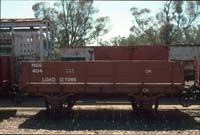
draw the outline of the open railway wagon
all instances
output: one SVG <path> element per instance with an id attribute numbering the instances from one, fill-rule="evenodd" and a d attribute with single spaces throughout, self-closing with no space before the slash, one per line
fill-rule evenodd
<path id="1" fill-rule="evenodd" d="M 45 98 L 47 110 L 51 112 L 53 110 L 60 110 L 64 108 L 71 109 L 74 104 L 75 104 L 77 99 L 81 99 L 83 97 L 96 97 L 109 96 L 110 98 L 117 97 L 126 97 L 126 99 L 130 101 L 132 106 L 134 110 L 157 110 L 159 102 L 159 98 L 171 95 L 180 96 L 185 89 L 184 68 L 181 62 L 176 62 L 164 60 L 120 60 L 112 61 L 109 60 L 105 61 L 79 61 L 63 62 L 59 61 L 49 62 L 20 62 L 20 81 L 19 86 L 21 90 L 30 93 L 43 96 Z"/>
<path id="2" fill-rule="evenodd" d="M 160 46 L 119 46 L 115 47 L 68 47 L 61 52 L 62 56 L 60 57 L 65 61 L 43 62 L 20 62 L 20 79 L 19 88 L 23 91 L 37 95 L 43 96 L 45 99 L 47 110 L 51 111 L 54 110 L 60 110 L 64 108 L 71 109 L 77 100 L 84 98 L 89 99 L 89 98 L 108 97 L 112 99 L 115 97 L 125 97 L 125 99 L 130 101 L 134 110 L 155 110 L 158 108 L 159 100 L 161 97 L 173 95 L 180 97 L 182 106 L 189 106 L 194 99 L 194 91 L 198 91 L 197 88 L 200 85 L 192 85 L 186 89 L 185 81 L 188 81 L 188 72 L 186 72 L 186 68 L 187 64 L 178 58 L 172 61 L 171 62 L 172 56 L 169 56 L 170 50 L 168 47 Z M 194 75 L 198 74 L 199 69 L 197 67 L 189 71 Z M 192 77 L 193 81 L 197 81 L 197 77 Z"/>

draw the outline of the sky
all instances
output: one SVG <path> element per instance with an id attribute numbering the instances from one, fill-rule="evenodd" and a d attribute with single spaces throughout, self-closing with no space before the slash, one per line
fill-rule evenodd
<path id="1" fill-rule="evenodd" d="M 107 16 L 111 19 L 109 23 L 110 29 L 109 33 L 108 33 L 102 37 L 99 38 L 101 38 L 105 41 L 107 41 L 113 37 L 120 35 L 121 36 L 128 36 L 130 32 L 129 30 L 132 25 L 132 20 L 133 18 L 131 14 L 130 10 L 132 7 L 136 7 L 140 9 L 145 8 L 147 8 L 151 10 L 152 14 L 153 15 L 160 10 L 161 10 L 163 3 L 162 1 L 111 1 L 102 1 L 98 0 L 100 1 L 94 1 L 94 7 L 96 7 L 99 11 L 96 16 L 98 17 L 103 16 Z M 34 18 L 34 13 L 32 10 L 32 5 L 38 2 L 40 2 L 40 0 L 1 0 L 1 18 Z M 52 1 L 47 1 L 53 4 L 56 1 L 50 0 Z M 44 0 L 42 1 L 46 1 L 48 0 Z"/>

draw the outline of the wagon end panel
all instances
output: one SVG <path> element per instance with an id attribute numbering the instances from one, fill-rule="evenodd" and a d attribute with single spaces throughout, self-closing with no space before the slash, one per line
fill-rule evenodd
<path id="1" fill-rule="evenodd" d="M 0 56 L 0 91 L 8 92 L 9 89 L 14 82 L 15 84 L 16 79 L 15 81 L 15 58 L 11 56 Z"/>
<path id="2" fill-rule="evenodd" d="M 196 78 L 195 76 L 196 85 L 200 88 L 200 59 L 198 59 L 196 60 L 196 64 L 195 68 L 196 66 L 195 70 L 196 76 L 195 74 Z"/>
<path id="3" fill-rule="evenodd" d="M 7 56 L 1 56 L 0 59 L 0 85 L 3 85 L 3 83 L 8 82 L 10 80 L 9 75 L 9 70 L 8 70 L 10 66 L 9 59 L 9 57 Z"/>

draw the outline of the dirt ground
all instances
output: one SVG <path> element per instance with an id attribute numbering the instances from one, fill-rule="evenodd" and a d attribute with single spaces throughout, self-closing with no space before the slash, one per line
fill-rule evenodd
<path id="1" fill-rule="evenodd" d="M 158 114 L 137 114 L 133 112 L 130 106 L 126 105 L 94 105 L 92 106 L 75 106 L 72 112 L 66 112 L 63 117 L 51 118 L 46 115 L 45 108 L 22 108 L 0 107 L 0 133 L 3 134 L 132 134 L 137 135 L 139 134 L 144 135 L 155 134 L 159 135 L 162 134 L 167 135 L 171 134 L 175 135 L 179 134 L 184 135 L 200 135 L 200 105 L 192 106 L 187 109 L 177 105 L 163 106 L 165 105 L 160 106 Z"/>

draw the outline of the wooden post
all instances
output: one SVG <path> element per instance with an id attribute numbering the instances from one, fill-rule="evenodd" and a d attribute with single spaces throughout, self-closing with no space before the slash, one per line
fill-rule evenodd
<path id="1" fill-rule="evenodd" d="M 40 44 L 40 54 L 39 52 L 40 56 L 40 60 L 43 61 L 44 60 L 43 55 L 43 27 L 42 29 L 43 25 L 40 25 L 39 28 L 39 34 L 40 32 L 39 36 L 40 40 L 38 41 L 40 41 L 39 46 Z"/>

